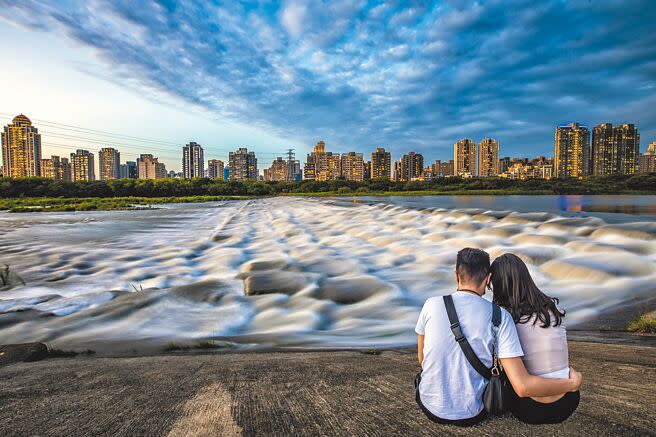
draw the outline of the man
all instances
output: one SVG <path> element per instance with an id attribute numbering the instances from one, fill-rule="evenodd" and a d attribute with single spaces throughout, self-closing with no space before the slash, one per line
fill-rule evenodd
<path id="1" fill-rule="evenodd" d="M 454 337 L 442 296 L 429 298 L 424 305 L 415 329 L 418 336 L 418 359 L 422 369 L 416 394 L 416 400 L 426 415 L 434 422 L 464 426 L 476 424 L 485 418 L 486 414 L 481 400 L 487 381 L 470 364 Z M 458 252 L 455 273 L 458 289 L 452 296 L 462 331 L 476 355 L 488 368 L 492 366 L 493 335 L 492 330 L 492 303 L 482 298 L 490 280 L 490 259 L 487 253 L 478 249 L 466 248 Z M 498 332 L 498 357 L 515 392 L 521 397 L 535 397 L 550 396 L 578 390 L 583 379 L 579 373 L 570 368 L 570 379 L 545 379 L 528 374 L 521 359 L 523 353 L 512 317 L 506 310 L 501 309 L 502 317 Z"/>

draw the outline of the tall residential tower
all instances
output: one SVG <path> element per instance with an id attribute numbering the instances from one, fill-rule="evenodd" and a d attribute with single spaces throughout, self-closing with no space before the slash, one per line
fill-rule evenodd
<path id="1" fill-rule="evenodd" d="M 94 154 L 87 150 L 79 149 L 74 153 L 70 153 L 71 171 L 71 177 L 73 182 L 82 181 L 95 181 L 95 165 Z"/>
<path id="2" fill-rule="evenodd" d="M 100 180 L 111 180 L 120 179 L 120 154 L 115 148 L 102 148 L 99 152 L 99 176 Z"/>
<path id="3" fill-rule="evenodd" d="M 259 173 L 257 165 L 257 160 L 254 152 L 249 152 L 247 148 L 239 148 L 236 152 L 229 152 L 230 180 L 244 180 L 246 179 L 257 180 L 259 176 Z"/>
<path id="4" fill-rule="evenodd" d="M 567 177 L 580 178 L 589 175 L 589 166 L 590 132 L 588 128 L 577 123 L 569 123 L 571 124 L 558 126 L 555 131 L 554 152 L 554 173 L 556 177 L 561 178 L 569 178 Z"/>
<path id="5" fill-rule="evenodd" d="M 38 132 L 37 128 L 33 126 L 29 118 L 22 114 L 13 118 L 12 123 L 4 127 L 4 130 L 1 135 L 4 176 L 12 178 L 37 177 L 41 175 L 41 136 Z"/>
<path id="6" fill-rule="evenodd" d="M 457 176 L 472 176 L 476 175 L 476 144 L 473 140 L 465 138 L 460 140 L 454 144 L 454 174 Z"/>
<path id="7" fill-rule="evenodd" d="M 631 174 L 635 173 L 638 164 L 640 136 L 636 127 L 632 124 L 625 124 L 614 127 L 609 123 L 605 123 L 597 125 L 593 129 L 592 138 L 591 159 L 592 175 Z"/>
<path id="8" fill-rule="evenodd" d="M 495 176 L 500 173 L 499 152 L 499 142 L 490 138 L 485 138 L 478 144 L 478 176 L 485 177 Z"/>
<path id="9" fill-rule="evenodd" d="M 390 179 L 391 175 L 391 170 L 392 166 L 391 161 L 391 153 L 387 151 L 383 148 L 376 148 L 375 152 L 371 153 L 371 163 L 370 167 L 371 175 L 371 179 Z"/>

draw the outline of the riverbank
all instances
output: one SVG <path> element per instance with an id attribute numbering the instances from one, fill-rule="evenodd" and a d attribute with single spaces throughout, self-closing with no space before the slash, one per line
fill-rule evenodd
<path id="1" fill-rule="evenodd" d="M 0 367 L 1 387 L 0 434 L 5 436 L 36 435 L 398 435 L 604 435 L 612 436 L 653 435 L 656 412 L 650 407 L 656 403 L 656 347 L 570 342 L 570 363 L 585 375 L 580 407 L 569 420 L 560 425 L 528 426 L 508 417 L 487 421 L 473 428 L 464 429 L 434 424 L 426 419 L 414 402 L 412 380 L 418 369 L 414 350 L 384 351 L 378 354 L 342 351 L 333 352 L 173 355 L 133 358 L 64 358 Z"/>
<path id="2" fill-rule="evenodd" d="M 252 196 L 207 196 L 153 197 L 105 197 L 55 198 L 45 197 L 0 199 L 0 211 L 6 211 L 14 213 L 37 212 L 58 212 L 75 211 L 151 209 L 155 205 L 178 203 L 200 203 L 217 201 L 240 200 L 250 199 Z"/>
<path id="3" fill-rule="evenodd" d="M 436 196 L 494 196 L 498 197 L 507 196 L 554 196 L 553 190 L 492 189 L 488 190 L 466 189 L 394 191 L 380 191 L 342 189 L 322 192 L 291 192 L 268 195 L 232 195 L 208 196 L 130 197 L 40 197 L 8 198 L 0 199 L 0 211 L 5 211 L 13 213 L 46 212 L 99 211 L 152 209 L 164 204 L 199 203 L 238 200 L 250 200 L 269 197 L 334 198 L 351 198 L 355 201 L 361 198 Z M 645 195 L 644 191 L 626 190 L 614 194 L 625 195 Z"/>

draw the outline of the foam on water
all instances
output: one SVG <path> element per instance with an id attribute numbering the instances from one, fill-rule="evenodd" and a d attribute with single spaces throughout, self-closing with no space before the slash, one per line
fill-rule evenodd
<path id="1" fill-rule="evenodd" d="M 548 293 L 561 299 L 561 305 L 568 310 L 567 323 L 571 327 L 631 299 L 639 301 L 654 295 L 656 274 L 656 224 L 648 222 L 609 224 L 596 217 L 569 218 L 542 212 L 489 211 L 484 209 L 413 209 L 389 204 L 351 204 L 339 201 L 290 198 L 267 199 L 193 205 L 170 205 L 159 210 L 39 214 L 7 214 L 1 215 L 0 262 L 9 264 L 28 284 L 0 291 L 0 343 L 47 341 L 58 347 L 106 347 L 138 342 L 160 345 L 171 342 L 214 338 L 251 346 L 336 347 L 370 347 L 412 344 L 415 340 L 413 328 L 423 301 L 433 295 L 453 292 L 453 272 L 456 250 L 466 246 L 484 248 L 494 257 L 511 251 L 526 261 L 537 283 Z"/>

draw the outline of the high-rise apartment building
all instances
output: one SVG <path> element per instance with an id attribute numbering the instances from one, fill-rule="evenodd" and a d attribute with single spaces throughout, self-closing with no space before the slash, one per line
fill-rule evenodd
<path id="1" fill-rule="evenodd" d="M 639 147 L 640 137 L 637 128 L 632 124 L 625 124 L 614 127 L 609 123 L 604 123 L 598 125 L 593 128 L 592 138 L 591 159 L 592 174 L 600 176 L 615 174 L 631 174 L 635 173 L 638 163 Z"/>
<path id="2" fill-rule="evenodd" d="M 138 169 L 136 161 L 126 161 L 125 164 L 121 164 L 119 168 L 119 176 L 121 179 L 126 178 L 138 178 Z"/>
<path id="3" fill-rule="evenodd" d="M 254 152 L 250 152 L 245 148 L 239 148 L 237 151 L 229 153 L 230 180 L 243 180 L 247 179 L 256 180 L 259 178 L 259 173 L 257 165 L 257 160 Z"/>
<path id="4" fill-rule="evenodd" d="M 224 178 L 224 162 L 220 160 L 216 159 L 211 159 L 213 160 L 208 160 L 208 177 L 212 179 L 216 179 L 223 180 Z"/>
<path id="5" fill-rule="evenodd" d="M 40 169 L 40 177 L 51 179 L 57 179 L 59 165 L 60 165 L 60 156 L 51 156 L 51 159 L 42 159 Z"/>
<path id="6" fill-rule="evenodd" d="M 489 177 L 498 175 L 500 173 L 499 162 L 499 142 L 491 138 L 485 138 L 478 144 L 478 176 L 483 177 Z"/>
<path id="7" fill-rule="evenodd" d="M 325 141 L 319 141 L 315 146 L 312 153 L 308 154 L 305 166 L 305 179 L 324 181 L 338 179 L 341 175 L 341 162 L 339 153 L 325 152 Z"/>
<path id="8" fill-rule="evenodd" d="M 29 118 L 22 114 L 13 118 L 11 124 L 5 126 L 1 135 L 3 167 L 3 176 L 13 178 L 38 177 L 41 173 L 40 169 L 41 163 L 41 136 L 38 132 L 37 128 L 33 126 Z"/>
<path id="9" fill-rule="evenodd" d="M 155 157 L 151 154 L 141 154 L 137 161 L 137 171 L 139 179 L 159 179 L 167 177 L 167 173 L 166 168 L 164 163 L 160 163 L 157 157 Z"/>
<path id="10" fill-rule="evenodd" d="M 571 124 L 558 126 L 555 131 L 554 152 L 554 176 L 560 178 L 580 178 L 589 174 L 589 168 L 590 132 L 588 128 L 577 123 L 569 123 Z"/>
<path id="11" fill-rule="evenodd" d="M 615 141 L 617 145 L 617 173 L 624 174 L 634 174 L 637 168 L 640 146 L 640 136 L 637 127 L 633 124 L 623 124 L 614 128 L 615 132 Z"/>
<path id="12" fill-rule="evenodd" d="M 651 173 L 656 172 L 656 142 L 652 142 L 654 143 L 650 144 L 645 154 L 639 156 L 638 169 L 638 173 Z"/>
<path id="13" fill-rule="evenodd" d="M 264 181 L 285 181 L 289 179 L 287 174 L 288 168 L 287 161 L 281 157 L 277 157 L 272 163 L 271 167 L 264 170 Z"/>
<path id="14" fill-rule="evenodd" d="M 593 128 L 592 137 L 592 146 L 591 150 L 592 170 L 592 175 L 607 175 L 616 173 L 616 169 L 617 154 L 615 148 L 616 147 L 613 127 L 611 123 L 604 123 L 598 125 Z"/>
<path id="15" fill-rule="evenodd" d="M 433 178 L 446 176 L 442 174 L 442 161 L 440 160 L 436 160 L 430 167 L 430 172 Z"/>
<path id="16" fill-rule="evenodd" d="M 363 175 L 364 180 L 370 180 L 371 178 L 371 161 L 365 161 L 364 164 L 364 177 Z"/>
<path id="17" fill-rule="evenodd" d="M 189 179 L 196 177 L 204 177 L 204 152 L 202 146 L 195 142 L 191 142 L 183 147 L 183 157 L 182 161 L 183 177 Z"/>
<path id="18" fill-rule="evenodd" d="M 79 149 L 74 153 L 70 153 L 71 169 L 71 178 L 73 182 L 82 181 L 95 181 L 95 165 L 94 154 L 85 149 Z"/>
<path id="19" fill-rule="evenodd" d="M 414 179 L 420 178 L 423 172 L 424 166 L 423 155 L 414 152 L 410 152 L 402 157 L 399 162 L 398 169 L 399 174 L 397 175 L 399 181 L 410 181 Z"/>
<path id="20" fill-rule="evenodd" d="M 120 179 L 120 154 L 115 148 L 102 148 L 99 152 L 99 174 L 100 180 L 111 180 Z"/>
<path id="21" fill-rule="evenodd" d="M 383 148 L 376 148 L 375 152 L 371 153 L 371 179 L 390 179 L 391 175 L 391 166 L 392 168 L 391 159 L 391 153 L 387 151 Z"/>
<path id="22" fill-rule="evenodd" d="M 460 140 L 454 144 L 454 174 L 458 176 L 472 176 L 476 175 L 476 144 L 473 140 L 465 138 Z"/>
<path id="23" fill-rule="evenodd" d="M 349 152 L 347 153 L 343 153 L 341 157 L 341 176 L 347 180 L 360 181 L 364 181 L 364 164 L 363 153 Z"/>
<path id="24" fill-rule="evenodd" d="M 41 159 L 41 177 L 58 180 L 71 182 L 71 166 L 68 159 L 57 156 L 51 156 L 51 159 Z"/>
<path id="25" fill-rule="evenodd" d="M 454 160 L 450 160 L 448 161 L 441 162 L 440 166 L 440 170 L 441 176 L 454 176 Z"/>

